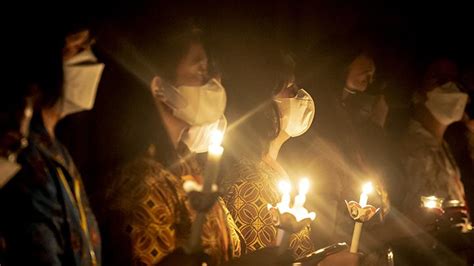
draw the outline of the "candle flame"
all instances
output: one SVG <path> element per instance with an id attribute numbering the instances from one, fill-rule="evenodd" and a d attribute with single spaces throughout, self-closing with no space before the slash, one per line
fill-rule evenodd
<path id="1" fill-rule="evenodd" d="M 284 194 L 289 194 L 291 191 L 291 183 L 287 181 L 280 181 L 278 185 L 280 192 Z"/>
<path id="2" fill-rule="evenodd" d="M 216 129 L 214 130 L 212 130 L 211 133 L 210 138 L 211 136 L 211 145 L 220 146 L 222 143 L 224 135 L 223 131 Z"/>
<path id="3" fill-rule="evenodd" d="M 435 196 L 430 196 L 426 197 L 421 197 L 423 207 L 432 209 L 435 208 L 441 208 L 443 200 Z"/>
<path id="4" fill-rule="evenodd" d="M 364 184 L 363 188 L 363 192 L 364 194 L 368 194 L 372 192 L 373 190 L 372 182 L 367 182 L 369 183 Z"/>
<path id="5" fill-rule="evenodd" d="M 308 178 L 305 177 L 301 179 L 299 183 L 299 194 L 305 195 L 307 194 L 309 190 L 310 182 Z"/>

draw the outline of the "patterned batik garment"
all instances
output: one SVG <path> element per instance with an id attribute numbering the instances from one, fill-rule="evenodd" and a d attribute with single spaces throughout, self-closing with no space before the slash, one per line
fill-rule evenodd
<path id="1" fill-rule="evenodd" d="M 246 252 L 251 252 L 262 248 L 276 245 L 277 229 L 273 224 L 271 215 L 267 207 L 269 203 L 273 205 L 280 201 L 280 194 L 277 187 L 277 182 L 283 178 L 269 165 L 263 161 L 257 162 L 246 159 L 243 159 L 232 168 L 230 176 L 227 176 L 224 182 L 226 193 L 224 199 L 238 227 L 244 238 L 246 246 Z M 308 227 L 297 233 L 292 235 L 290 239 L 290 247 L 295 258 L 300 258 L 314 251 L 314 248 L 310 236 Z"/>
<path id="2" fill-rule="evenodd" d="M 114 227 L 121 231 L 129 243 L 131 260 L 132 265 L 151 265 L 159 263 L 165 257 L 176 249 L 186 245 L 190 234 L 192 224 L 196 217 L 196 213 L 191 207 L 183 187 L 184 180 L 193 180 L 200 182 L 199 170 L 194 160 L 190 159 L 181 163 L 182 172 L 188 175 L 177 176 L 166 169 L 154 159 L 144 157 L 134 161 L 122 168 L 117 177 L 118 181 L 114 187 L 114 195 L 109 196 L 109 209 L 114 213 L 121 213 L 122 220 L 117 222 Z M 210 265 L 218 265 L 235 257 L 239 257 L 241 253 L 240 241 L 241 237 L 222 199 L 218 201 L 208 213 L 202 231 L 202 241 L 204 252 L 211 257 Z"/>
<path id="3" fill-rule="evenodd" d="M 95 217 L 90 208 L 80 175 L 66 149 L 56 140 L 51 138 L 44 127 L 40 118 L 35 117 L 32 122 L 28 147 L 20 154 L 18 161 L 22 166 L 21 170 L 0 192 L 1 233 L 5 238 L 7 265 L 101 265 L 101 241 Z"/>
<path id="4" fill-rule="evenodd" d="M 414 211 L 420 202 L 420 197 L 433 195 L 444 199 L 445 203 L 449 200 L 458 200 L 461 204 L 465 204 L 464 191 L 464 186 L 461 181 L 459 169 L 451 152 L 449 146 L 444 140 L 440 142 L 417 121 L 411 119 L 407 133 L 403 140 L 403 165 L 407 173 L 406 178 L 403 183 L 406 189 L 405 191 L 406 195 L 404 200 L 403 209 L 407 212 Z"/>

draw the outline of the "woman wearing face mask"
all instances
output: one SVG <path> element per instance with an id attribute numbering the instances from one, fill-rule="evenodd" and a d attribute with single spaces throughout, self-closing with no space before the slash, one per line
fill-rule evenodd
<path id="1" fill-rule="evenodd" d="M 413 99 L 413 116 L 402 140 L 401 151 L 402 163 L 407 174 L 405 179 L 400 183 L 404 192 L 404 196 L 400 209 L 419 229 L 419 234 L 437 234 L 437 242 L 434 249 L 427 251 L 422 247 L 433 240 L 413 242 L 404 241 L 398 244 L 401 252 L 400 260 L 411 264 L 466 265 L 466 258 L 469 254 L 472 247 L 462 250 L 465 241 L 460 233 L 465 232 L 469 222 L 469 218 L 466 209 L 464 185 L 461 180 L 460 172 L 449 146 L 443 137 L 448 126 L 457 121 L 461 120 L 469 96 L 460 90 L 457 83 L 443 71 L 438 72 L 432 70 L 437 69 L 445 70 L 453 68 L 437 68 L 446 64 L 446 60 L 439 60 L 430 65 L 423 80 L 423 86 L 415 92 Z M 433 215 L 432 209 L 420 208 L 421 196 L 434 196 L 443 200 L 442 207 L 446 212 L 441 216 Z M 446 239 L 441 232 L 445 232 Z M 450 61 L 448 65 L 454 65 Z"/>
<path id="2" fill-rule="evenodd" d="M 157 37 L 154 31 L 151 36 L 140 35 L 137 39 L 145 37 L 147 41 L 138 41 L 133 43 L 151 45 L 135 51 L 142 56 L 146 55 L 148 62 L 155 63 L 152 74 L 147 78 L 149 87 L 123 91 L 117 90 L 120 100 L 115 113 L 120 117 L 117 132 L 119 136 L 116 153 L 120 156 L 117 167 L 112 173 L 105 195 L 103 215 L 104 241 L 104 261 L 114 265 L 191 265 L 200 265 L 204 260 L 213 265 L 219 265 L 241 255 L 240 238 L 222 200 L 218 200 L 208 208 L 201 236 L 203 250 L 200 254 L 207 258 L 185 253 L 197 212 L 192 206 L 188 195 L 183 188 L 184 182 L 190 180 L 202 184 L 202 168 L 193 152 L 207 152 L 210 131 L 216 128 L 224 129 L 225 123 L 223 116 L 226 105 L 226 92 L 218 80 L 209 76 L 207 52 L 204 47 L 201 30 L 185 25 L 185 29 L 176 28 L 173 32 Z M 129 103 L 141 103 L 135 108 Z"/>
<path id="3" fill-rule="evenodd" d="M 316 184 L 312 193 L 308 194 L 307 203 L 318 215 L 317 222 L 313 223 L 312 232 L 315 246 L 320 248 L 335 242 L 350 242 L 353 231 L 354 222 L 348 214 L 344 200 L 357 199 L 365 182 L 371 181 L 375 186 L 376 194 L 370 196 L 370 203 L 380 208 L 379 215 L 372 220 L 370 224 L 365 225 L 360 244 L 361 252 L 374 253 L 371 251 L 382 249 L 384 243 L 377 242 L 381 238 L 369 235 L 373 228 L 382 227 L 380 222 L 389 209 L 388 193 L 385 188 L 387 177 L 393 178 L 398 173 L 398 169 L 386 153 L 386 141 L 382 128 L 376 124 L 359 108 L 355 108 L 355 101 L 364 100 L 364 95 L 374 76 L 375 66 L 372 57 L 361 49 L 357 49 L 352 42 L 350 47 L 336 46 L 331 41 L 331 46 L 326 49 L 319 47 L 317 56 L 313 57 L 305 68 L 307 79 L 301 82 L 316 90 L 310 92 L 318 101 L 318 119 L 316 124 L 304 135 L 297 139 L 282 153 L 281 160 L 292 175 L 313 177 Z M 385 250 L 380 255 L 372 254 L 375 259 L 386 257 Z"/>
<path id="4" fill-rule="evenodd" d="M 91 107 L 97 84 L 87 84 L 80 78 L 90 72 L 90 66 L 98 67 L 94 60 L 88 67 L 74 67 L 74 75 L 68 70 L 70 61 L 81 62 L 82 53 L 69 53 L 61 34 L 55 33 L 50 35 L 42 30 L 50 28 L 46 26 L 39 31 L 41 37 L 36 32 L 21 31 L 27 38 L 44 38 L 44 42 L 35 49 L 19 49 L 20 53 L 35 51 L 39 54 L 28 57 L 33 63 L 27 65 L 28 69 L 24 74 L 30 74 L 31 83 L 28 84 L 36 96 L 34 103 L 34 115 L 32 119 L 28 137 L 28 146 L 17 156 L 21 169 L 1 191 L 1 234 L 5 235 L 6 256 L 6 265 L 101 265 L 100 238 L 95 218 L 90 209 L 80 176 L 67 150 L 56 140 L 54 132 L 56 124 L 67 113 L 72 113 L 68 106 L 79 106 L 74 111 L 84 110 Z M 81 42 L 85 48 L 83 52 L 90 53 L 90 40 L 88 30 Z M 97 83 L 103 65 L 99 65 L 100 72 L 92 70 L 95 83 Z M 27 40 L 23 42 L 30 44 Z M 85 97 L 75 97 L 80 95 Z"/>
<path id="5" fill-rule="evenodd" d="M 224 198 L 229 209 L 244 237 L 248 253 L 262 248 L 276 245 L 277 229 L 273 224 L 271 215 L 267 208 L 268 203 L 274 205 L 280 201 L 280 193 L 277 187 L 278 182 L 289 178 L 286 172 L 276 160 L 281 147 L 290 137 L 296 137 L 302 135 L 310 126 L 313 120 L 315 112 L 315 107 L 312 97 L 304 90 L 300 88 L 294 83 L 292 58 L 276 57 L 280 59 L 263 60 L 263 66 L 251 67 L 251 69 L 261 69 L 266 73 L 260 73 L 257 79 L 247 78 L 241 80 L 251 80 L 242 86 L 252 91 L 252 95 L 259 93 L 262 97 L 252 96 L 254 105 L 242 114 L 242 121 L 236 122 L 237 128 L 230 132 L 229 140 L 227 144 L 234 155 L 234 161 L 226 171 L 224 185 L 226 193 Z M 296 234 L 292 235 L 290 245 L 294 257 L 299 258 L 313 251 L 313 246 L 307 228 Z M 261 91 L 251 90 L 255 87 Z M 252 60 L 257 61 L 256 56 Z M 261 88 L 267 88 L 266 92 Z M 254 71 L 251 75 L 256 75 Z M 259 100 L 263 102 L 254 102 Z"/>

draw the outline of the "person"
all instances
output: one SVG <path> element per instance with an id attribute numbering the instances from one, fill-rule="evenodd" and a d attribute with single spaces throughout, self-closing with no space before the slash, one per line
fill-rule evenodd
<path id="1" fill-rule="evenodd" d="M 450 147 L 454 157 L 460 169 L 461 176 L 461 180 L 464 185 L 466 198 L 466 205 L 469 206 L 474 206 L 474 191 L 472 191 L 474 178 L 474 118 L 474 103 L 473 101 L 474 93 L 473 67 L 465 69 L 465 73 L 463 76 L 461 90 L 464 92 L 468 93 L 469 97 L 464 116 L 461 121 L 456 122 L 448 126 L 444 138 L 446 140 Z M 469 216 L 473 217 L 474 213 L 472 208 L 469 207 Z"/>
<path id="2" fill-rule="evenodd" d="M 117 148 L 116 153 L 122 158 L 109 173 L 111 178 L 106 178 L 108 185 L 104 195 L 101 219 L 104 236 L 104 260 L 111 265 L 193 265 L 205 261 L 212 265 L 220 265 L 242 255 L 241 239 L 223 202 L 217 198 L 208 207 L 200 238 L 202 243 L 202 253 L 187 252 L 191 226 L 196 220 L 197 212 L 183 186 L 185 181 L 194 181 L 202 185 L 202 167 L 195 152 L 207 151 L 209 140 L 209 128 L 222 119 L 226 105 L 226 91 L 219 81 L 210 75 L 208 54 L 205 47 L 202 32 L 192 24 L 185 23 L 170 31 L 166 31 L 161 35 L 156 31 L 136 36 L 129 39 L 153 67 L 144 87 L 139 81 L 132 90 L 127 87 L 125 97 L 116 100 L 129 101 L 135 105 L 119 104 L 115 112 L 119 118 L 116 122 L 118 138 L 115 144 Z"/>
<path id="3" fill-rule="evenodd" d="M 402 140 L 401 153 L 403 159 L 402 163 L 407 173 L 407 178 L 401 182 L 405 192 L 405 196 L 401 209 L 403 213 L 428 234 L 437 232 L 432 228 L 435 218 L 421 214 L 419 206 L 422 196 L 434 196 L 444 201 L 443 208 L 454 206 L 460 207 L 465 206 L 465 195 L 464 186 L 461 180 L 459 169 L 448 144 L 444 139 L 445 132 L 449 125 L 460 120 L 463 116 L 468 97 L 467 93 L 461 92 L 457 83 L 453 82 L 454 78 L 444 78 L 435 71 L 441 66 L 450 66 L 454 64 L 447 64 L 446 60 L 437 60 L 428 67 L 423 79 L 422 87 L 416 91 L 413 98 L 414 113 L 406 133 Z M 437 263 L 449 263 L 453 265 L 463 264 L 460 253 L 456 255 L 448 249 L 441 245 L 424 258 L 428 260 L 432 259 Z M 443 216 L 437 219 L 447 219 L 449 228 L 459 221 L 448 208 Z M 442 231 L 449 229 L 440 224 Z M 449 247 L 449 243 L 442 242 L 442 237 L 439 241 Z M 448 235 L 454 236 L 454 231 L 449 231 Z"/>
<path id="4" fill-rule="evenodd" d="M 321 248 L 331 243 L 344 241 L 350 243 L 355 222 L 350 218 L 345 201 L 355 200 L 359 198 L 363 184 L 369 181 L 373 182 L 375 194 L 370 195 L 369 204 L 379 208 L 377 215 L 364 225 L 364 230 L 360 242 L 360 251 L 367 254 L 361 258 L 360 264 L 379 264 L 386 263 L 387 243 L 380 241 L 380 234 L 370 234 L 376 228 L 381 227 L 391 209 L 387 184 L 388 179 L 395 179 L 398 171 L 386 152 L 390 147 L 384 128 L 388 109 L 383 90 L 379 87 L 383 83 L 373 83 L 376 69 L 373 55 L 363 45 L 337 46 L 332 43 L 330 47 L 319 46 L 317 54 L 311 57 L 304 67 L 302 83 L 306 87 L 315 89 L 310 92 L 318 101 L 317 109 L 318 119 L 306 134 L 294 140 L 282 154 L 282 161 L 293 176 L 311 176 L 315 184 L 314 191 L 308 197 L 308 206 L 315 210 L 319 217 L 311 229 L 315 246 Z"/>
<path id="5" fill-rule="evenodd" d="M 100 237 L 95 218 L 88 205 L 87 197 L 82 184 L 81 178 L 68 152 L 55 137 L 54 129 L 59 120 L 66 114 L 87 109 L 91 107 L 103 65 L 99 64 L 89 49 L 68 53 L 69 37 L 82 33 L 82 29 L 74 32 L 65 39 L 63 33 L 45 27 L 38 31 L 38 24 L 27 24 L 32 28 L 20 32 L 29 38 L 37 37 L 43 39 L 43 44 L 35 47 L 39 49 L 26 49 L 19 52 L 32 56 L 19 62 L 33 62 L 25 67 L 30 76 L 23 80 L 19 78 L 19 86 L 23 81 L 28 95 L 33 95 L 34 112 L 28 136 L 28 144 L 18 156 L 17 162 L 21 165 L 21 170 L 0 190 L 2 220 L 0 225 L 5 245 L 5 265 L 101 265 Z M 89 38 L 81 39 L 85 43 L 89 43 Z M 84 62 L 90 63 L 86 66 L 80 64 Z"/>
<path id="6" fill-rule="evenodd" d="M 232 130 L 226 138 L 226 146 L 233 151 L 227 160 L 223 183 L 225 194 L 224 198 L 246 242 L 246 250 L 250 252 L 278 244 L 277 228 L 272 220 L 272 216 L 268 209 L 268 205 L 274 205 L 280 201 L 280 193 L 278 189 L 278 182 L 284 180 L 290 180 L 289 176 L 277 160 L 282 145 L 292 137 L 301 136 L 310 126 L 315 114 L 315 105 L 311 96 L 295 83 L 294 69 L 295 63 L 290 55 L 281 53 L 277 49 L 267 45 L 263 53 L 257 44 L 256 52 L 250 52 L 252 60 L 246 66 L 252 65 L 245 71 L 239 71 L 240 88 L 250 91 L 248 100 L 240 102 L 240 110 Z M 309 228 L 305 227 L 299 232 L 292 234 L 289 241 L 289 250 L 295 260 L 299 259 L 314 251 Z M 323 265 L 342 265 L 355 264 L 358 256 L 348 253 L 340 252 L 329 257 L 321 258 Z"/>
<path id="7" fill-rule="evenodd" d="M 261 248 L 276 245 L 277 229 L 273 223 L 271 213 L 267 208 L 268 204 L 276 205 L 280 199 L 280 195 L 277 185 L 280 180 L 289 179 L 288 175 L 277 161 L 277 156 L 282 145 L 292 136 L 298 136 L 304 133 L 311 125 L 315 112 L 314 102 L 307 92 L 296 85 L 292 71 L 294 63 L 290 57 L 278 59 L 273 63 L 261 68 L 269 73 L 260 75 L 258 85 L 249 84 L 247 88 L 257 87 L 275 91 L 273 98 L 270 92 L 262 104 L 256 107 L 256 111 L 250 110 L 251 114 L 233 134 L 232 144 L 233 152 L 241 151 L 233 158 L 236 162 L 230 165 L 224 180 L 225 194 L 224 199 L 229 209 L 245 239 L 247 251 L 251 252 Z M 291 235 L 290 245 L 294 258 L 300 258 L 314 251 L 308 230 L 304 229 L 301 233 Z M 279 74 L 271 73 L 273 70 Z M 240 147 L 236 149 L 238 142 Z M 271 77 L 276 77 L 273 81 Z"/>

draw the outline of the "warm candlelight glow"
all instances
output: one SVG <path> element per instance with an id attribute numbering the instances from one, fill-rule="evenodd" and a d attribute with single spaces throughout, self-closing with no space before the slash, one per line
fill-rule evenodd
<path id="1" fill-rule="evenodd" d="M 290 195 L 292 187 L 290 182 L 286 181 L 280 181 L 278 185 L 279 189 L 282 194 L 281 202 L 277 203 L 277 206 L 276 206 L 281 214 L 286 213 L 290 213 L 296 218 L 297 222 L 307 218 L 314 220 L 317 215 L 313 212 L 308 212 L 303 206 L 306 199 L 306 195 L 309 190 L 309 179 L 304 178 L 299 181 L 299 194 L 295 197 L 293 206 L 290 208 Z"/>
<path id="2" fill-rule="evenodd" d="M 221 145 L 223 140 L 224 134 L 221 130 L 216 129 L 211 132 L 211 145 L 209 146 L 219 146 Z"/>
<path id="3" fill-rule="evenodd" d="M 362 227 L 362 223 L 356 221 L 354 228 L 351 244 L 350 251 L 352 253 L 357 253 Z M 373 187 L 371 182 L 369 182 L 363 185 L 363 191 L 360 195 L 360 197 L 359 204 L 362 208 L 366 206 L 368 201 L 368 194 L 369 194 L 373 191 Z"/>
<path id="4" fill-rule="evenodd" d="M 368 194 L 369 194 L 373 191 L 373 187 L 371 182 L 367 182 L 369 183 L 364 184 L 363 189 L 363 193 Z"/>
<path id="5" fill-rule="evenodd" d="M 220 157 L 223 153 L 224 149 L 222 146 L 216 145 L 210 145 L 208 148 L 208 152 L 211 157 L 211 155 L 216 156 L 218 156 L 220 159 Z"/>
<path id="6" fill-rule="evenodd" d="M 423 207 L 431 209 L 436 208 L 442 208 L 442 206 L 443 200 L 435 196 L 426 196 L 428 197 L 423 196 L 421 197 L 422 205 Z"/>
<path id="7" fill-rule="evenodd" d="M 294 206 L 293 208 L 297 209 L 303 207 L 306 200 L 306 195 L 309 190 L 309 182 L 308 178 L 302 178 L 299 183 L 299 188 L 298 192 L 299 192 L 297 196 L 295 197 Z"/>
<path id="8" fill-rule="evenodd" d="M 291 190 L 291 183 L 287 181 L 280 181 L 278 185 L 279 189 L 282 194 L 290 194 Z"/>
<path id="9" fill-rule="evenodd" d="M 310 183 L 308 178 L 305 177 L 301 179 L 299 183 L 299 194 L 307 195 L 306 194 L 308 193 L 309 189 Z"/>

